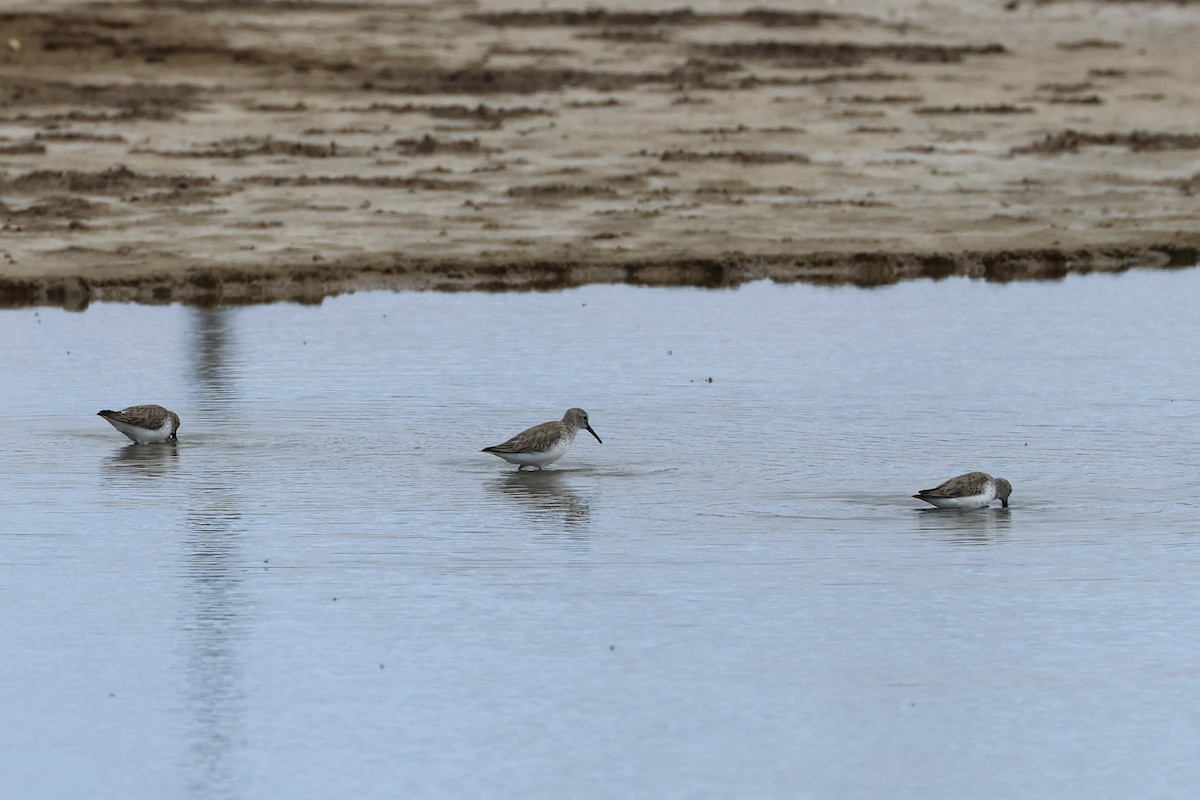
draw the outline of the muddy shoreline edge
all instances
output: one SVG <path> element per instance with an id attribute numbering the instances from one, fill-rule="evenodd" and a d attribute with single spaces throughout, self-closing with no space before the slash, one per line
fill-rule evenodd
<path id="1" fill-rule="evenodd" d="M 201 307 L 289 302 L 318 305 L 327 298 L 359 291 L 519 292 L 560 290 L 594 284 L 725 289 L 760 280 L 828 286 L 849 285 L 870 288 L 912 280 L 963 277 L 993 282 L 1060 280 L 1072 274 L 1117 273 L 1135 269 L 1186 269 L 1200 265 L 1200 234 L 1180 235 L 1168 241 L 1126 246 L 1116 245 L 1095 248 L 968 251 L 953 253 L 902 253 L 875 251 L 761 255 L 731 253 L 705 259 L 687 255 L 649 259 L 529 260 L 472 263 L 396 258 L 392 260 L 350 259 L 340 263 L 248 269 L 205 266 L 146 275 L 90 279 L 77 275 L 36 278 L 0 278 L 0 309 L 48 306 L 80 311 L 97 302 L 129 302 L 154 305 L 179 304 Z"/>

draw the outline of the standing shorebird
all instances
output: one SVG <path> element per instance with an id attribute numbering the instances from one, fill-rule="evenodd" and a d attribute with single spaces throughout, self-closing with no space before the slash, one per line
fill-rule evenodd
<path id="1" fill-rule="evenodd" d="M 913 497 L 929 503 L 939 508 L 952 509 L 970 509 L 987 507 L 993 499 L 1000 499 L 1003 507 L 1007 507 L 1012 488 L 1011 484 L 1005 478 L 994 478 L 983 472 L 976 471 L 954 477 L 934 488 L 921 491 Z"/>
<path id="2" fill-rule="evenodd" d="M 158 405 L 151 404 L 128 407 L 120 411 L 104 410 L 99 411 L 98 415 L 104 418 L 118 430 L 138 444 L 147 444 L 177 439 L 176 434 L 181 422 L 178 415 Z"/>
<path id="3" fill-rule="evenodd" d="M 482 452 L 492 453 L 507 461 L 518 465 L 518 472 L 528 465 L 540 469 L 562 457 L 571 446 L 579 429 L 587 430 L 602 444 L 601 439 L 590 426 L 587 412 L 579 408 L 570 408 L 565 413 L 561 421 L 550 421 L 531 427 L 499 445 L 483 448 Z"/>

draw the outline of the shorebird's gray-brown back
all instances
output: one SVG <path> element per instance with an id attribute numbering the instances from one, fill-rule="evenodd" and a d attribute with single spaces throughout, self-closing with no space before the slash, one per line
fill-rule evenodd
<path id="1" fill-rule="evenodd" d="M 977 495 L 983 492 L 986 485 L 992 479 L 986 472 L 974 471 L 954 477 L 931 489 L 921 490 L 919 494 L 940 497 L 954 498 Z"/>

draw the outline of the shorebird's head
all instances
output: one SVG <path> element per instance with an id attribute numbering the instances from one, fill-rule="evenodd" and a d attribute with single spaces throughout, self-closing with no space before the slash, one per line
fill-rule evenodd
<path id="1" fill-rule="evenodd" d="M 590 426 L 587 412 L 580 408 L 571 408 L 566 411 L 563 418 L 563 422 L 574 427 L 576 429 L 582 429 L 586 430 L 602 444 L 602 440 Z"/>
<path id="2" fill-rule="evenodd" d="M 1002 501 L 1002 507 L 1008 507 L 1008 499 L 1012 491 L 1012 486 L 1008 480 L 1001 478 L 995 478 L 996 493 L 996 497 Z"/>
<path id="3" fill-rule="evenodd" d="M 177 441 L 177 433 L 181 423 L 178 415 L 173 412 L 169 412 L 172 423 L 172 430 L 167 440 Z"/>

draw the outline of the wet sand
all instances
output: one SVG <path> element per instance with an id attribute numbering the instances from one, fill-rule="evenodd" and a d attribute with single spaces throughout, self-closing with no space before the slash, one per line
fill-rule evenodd
<path id="1" fill-rule="evenodd" d="M 1200 4 L 1129 2 L 817 2 L 796 10 L 737 1 L 646 6 L 545 5 L 497 0 L 419 4 L 315 0 L 84 2 L 19 0 L 0 14 L 0 305 L 56 304 L 78 309 L 97 299 L 207 304 L 319 299 L 353 289 L 541 289 L 601 282 L 727 286 L 758 278 L 867 285 L 962 274 L 994 280 L 1059 277 L 1070 272 L 1192 266 L 1199 260 L 1200 65 L 1193 52 Z"/>

